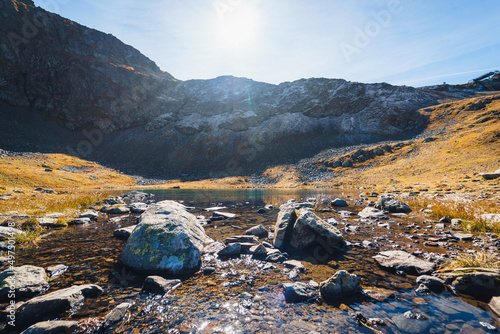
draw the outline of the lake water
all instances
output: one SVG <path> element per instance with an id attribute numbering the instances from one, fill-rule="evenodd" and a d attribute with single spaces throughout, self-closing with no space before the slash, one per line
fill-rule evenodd
<path id="1" fill-rule="evenodd" d="M 358 325 L 353 315 L 359 311 L 367 318 L 381 318 L 386 326 L 377 326 L 376 330 L 383 333 L 489 333 L 487 325 L 496 326 L 497 318 L 488 311 L 486 302 L 449 293 L 420 295 L 415 292 L 416 285 L 414 276 L 401 276 L 382 270 L 371 257 L 382 250 L 399 249 L 446 254 L 446 249 L 428 248 L 407 238 L 412 233 L 408 225 L 421 225 L 425 218 L 414 212 L 407 217 L 390 217 L 390 228 L 379 226 L 375 221 L 358 221 L 356 216 L 343 219 L 336 212 L 322 212 L 321 216 L 326 219 L 332 216 L 342 223 L 337 227 L 342 230 L 346 240 L 352 244 L 345 253 L 335 255 L 325 263 L 309 262 L 306 254 L 297 257 L 307 268 L 306 272 L 299 275 L 298 282 L 325 281 L 338 270 L 344 269 L 359 276 L 365 292 L 330 305 L 321 301 L 293 304 L 286 303 L 280 283 L 290 282 L 288 269 L 277 263 L 267 270 L 263 269 L 264 263 L 247 255 L 224 261 L 213 256 L 204 255 L 202 267 L 210 266 L 216 269 L 215 273 L 206 276 L 201 272 L 183 279 L 182 285 L 168 295 L 156 296 L 140 292 L 145 276 L 123 267 L 119 262 L 119 256 L 126 243 L 113 237 L 114 228 L 136 224 L 136 215 L 124 215 L 120 220 L 113 216 L 104 216 L 97 222 L 53 232 L 36 247 L 18 251 L 17 265 L 30 264 L 45 267 L 58 264 L 70 265 L 68 272 L 50 282 L 52 291 L 78 284 L 94 283 L 104 287 L 106 294 L 96 299 L 88 299 L 62 318 L 84 321 L 84 333 L 97 332 L 104 315 L 121 302 L 131 302 L 130 314 L 119 328 L 112 329 L 118 333 L 374 333 L 371 329 Z M 149 191 L 155 201 L 170 199 L 183 202 L 192 208 L 192 214 L 210 216 L 204 209 L 213 206 L 225 206 L 224 211 L 236 214 L 236 218 L 209 223 L 204 226 L 207 235 L 218 241 L 230 236 L 244 234 L 244 230 L 255 225 L 274 226 L 278 212 L 278 206 L 289 199 L 330 196 L 350 196 L 348 211 L 359 212 L 372 198 L 363 198 L 364 204 L 353 205 L 361 192 L 344 193 L 340 191 L 310 190 L 271 190 L 255 189 L 233 190 L 194 190 L 172 189 Z M 256 211 L 268 204 L 276 207 L 261 214 Z M 471 244 L 457 243 L 456 247 L 471 248 Z M 412 314 L 420 314 L 419 319 L 407 319 Z M 350 226 L 360 226 L 351 232 Z M 367 239 L 372 245 L 363 245 Z"/>

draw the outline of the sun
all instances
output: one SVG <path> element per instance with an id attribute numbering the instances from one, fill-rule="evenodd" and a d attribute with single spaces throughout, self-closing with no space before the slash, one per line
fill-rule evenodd
<path id="1" fill-rule="evenodd" d="M 252 45 L 256 36 L 257 24 L 257 16 L 255 10 L 247 4 L 242 4 L 226 11 L 218 17 L 217 25 L 218 35 L 221 43 L 224 47 L 229 48 L 235 51 L 243 51 Z"/>

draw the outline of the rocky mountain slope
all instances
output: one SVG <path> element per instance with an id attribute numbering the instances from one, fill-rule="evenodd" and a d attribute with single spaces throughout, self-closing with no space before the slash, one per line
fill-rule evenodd
<path id="1" fill-rule="evenodd" d="M 112 36 L 90 29 L 34 6 L 30 0 L 0 0 L 2 19 L 0 25 L 0 86 L 0 100 L 4 103 L 0 109 L 2 137 L 0 147 L 8 150 L 31 149 L 56 150 L 99 161 L 130 172 L 167 177 L 185 174 L 199 176 L 219 176 L 249 173 L 276 164 L 293 162 L 300 158 L 311 156 L 326 148 L 397 138 L 418 132 L 427 125 L 428 117 L 416 112 L 420 108 L 436 104 L 440 96 L 429 90 L 392 86 L 388 84 L 363 84 L 334 79 L 306 79 L 274 85 L 229 76 L 208 80 L 179 81 L 160 69 L 150 60 L 131 47 L 124 44 Z M 33 120 L 41 117 L 45 123 L 39 129 Z M 25 124 L 30 122 L 32 131 L 27 131 Z"/>

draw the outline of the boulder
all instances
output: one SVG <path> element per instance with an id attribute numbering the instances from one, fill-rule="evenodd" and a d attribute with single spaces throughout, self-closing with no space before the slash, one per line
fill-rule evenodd
<path id="1" fill-rule="evenodd" d="M 351 274 L 347 271 L 343 270 L 340 270 L 327 280 L 320 283 L 320 292 L 323 299 L 327 301 L 333 300 L 347 296 L 358 292 L 360 288 L 359 279 L 356 274 Z"/>
<path id="2" fill-rule="evenodd" d="M 340 231 L 335 227 L 325 221 L 312 212 L 310 209 L 304 208 L 298 211 L 296 220 L 292 230 L 289 246 L 294 250 L 301 250 L 313 245 L 320 244 L 323 246 L 325 244 L 333 248 L 340 248 L 343 243 L 343 237 Z M 317 241 L 321 238 L 321 242 Z"/>
<path id="3" fill-rule="evenodd" d="M 373 257 L 381 267 L 397 271 L 401 271 L 408 274 L 417 275 L 428 274 L 434 271 L 435 265 L 432 263 L 418 258 L 404 251 L 384 251 Z"/>
<path id="4" fill-rule="evenodd" d="M 69 223 L 72 225 L 82 225 L 91 223 L 91 222 L 90 218 L 75 218 Z"/>
<path id="5" fill-rule="evenodd" d="M 251 247 L 250 246 L 249 252 L 251 255 L 252 253 L 254 257 L 260 257 L 266 254 L 267 254 L 267 248 L 262 244 L 258 244 L 260 245 L 255 245 Z"/>
<path id="6" fill-rule="evenodd" d="M 348 203 L 344 200 L 339 198 L 335 198 L 337 199 L 334 199 L 331 203 L 332 206 L 341 207 L 347 207 L 348 205 Z"/>
<path id="7" fill-rule="evenodd" d="M 246 230 L 246 234 L 249 235 L 254 235 L 260 238 L 267 238 L 268 236 L 268 232 L 266 228 L 261 225 L 258 225 Z"/>
<path id="8" fill-rule="evenodd" d="M 305 267 L 300 261 L 294 260 L 288 260 L 283 262 L 283 265 L 288 268 L 293 270 L 297 270 L 299 272 L 305 272 Z"/>
<path id="9" fill-rule="evenodd" d="M 317 289 L 308 284 L 300 282 L 294 283 L 286 283 L 282 284 L 284 291 L 285 300 L 289 303 L 307 301 L 315 298 L 319 295 Z"/>
<path id="10" fill-rule="evenodd" d="M 461 241 L 470 241 L 474 239 L 474 235 L 469 233 L 463 233 L 459 232 L 454 234 L 453 233 L 453 237 Z"/>
<path id="11" fill-rule="evenodd" d="M 338 229 L 322 219 L 315 214 L 308 208 L 301 208 L 297 210 L 286 208 L 279 213 L 275 228 L 274 247 L 281 249 L 290 249 L 293 251 L 299 251 L 314 245 L 320 244 L 323 247 L 339 248 L 343 245 L 343 238 L 341 233 Z"/>
<path id="12" fill-rule="evenodd" d="M 9 292 L 11 286 L 15 287 L 15 296 L 17 300 L 21 300 L 33 297 L 42 293 L 48 289 L 49 285 L 44 268 L 28 265 L 17 267 L 13 267 L 13 270 L 8 269 L 1 272 L 0 275 L 0 302 L 7 301 Z"/>
<path id="13" fill-rule="evenodd" d="M 103 325 L 104 328 L 110 327 L 119 322 L 124 318 L 127 313 L 129 306 L 130 308 L 130 303 L 128 303 L 124 302 L 115 307 L 114 309 L 107 314 L 106 313 L 105 319 Z"/>
<path id="14" fill-rule="evenodd" d="M 146 211 L 148 207 L 148 205 L 144 203 L 140 203 L 139 202 L 135 203 L 131 203 L 131 204 L 127 206 L 130 210 L 130 212 L 140 214 Z"/>
<path id="15" fill-rule="evenodd" d="M 478 298 L 483 298 L 495 296 L 500 296 L 500 269 L 482 268 L 455 268 L 457 269 L 450 270 L 437 274 L 439 278 L 443 279 L 446 284 L 450 285 L 455 292 L 472 296 Z"/>
<path id="16" fill-rule="evenodd" d="M 126 240 L 128 239 L 136 227 L 136 225 L 132 225 L 130 226 L 121 228 L 114 230 L 113 234 L 116 238 Z"/>
<path id="17" fill-rule="evenodd" d="M 33 298 L 24 303 L 17 311 L 16 318 L 16 325 L 22 326 L 26 327 L 41 321 L 59 318 L 62 314 L 70 309 L 77 304 L 82 302 L 86 298 L 92 298 L 101 295 L 103 292 L 102 288 L 96 285 L 90 284 L 85 285 L 81 285 L 55 291 L 51 293 Z"/>
<path id="18" fill-rule="evenodd" d="M 122 263 L 138 271 L 154 273 L 163 273 L 167 275 L 179 276 L 191 274 L 197 271 L 201 263 L 201 254 L 203 250 L 206 236 L 204 229 L 194 215 L 186 211 L 185 206 L 173 201 L 162 201 L 153 205 L 142 214 L 141 221 L 132 232 L 121 255 Z"/>
<path id="19" fill-rule="evenodd" d="M 367 207 L 358 213 L 358 214 L 360 217 L 370 219 L 388 219 L 388 218 L 384 213 L 384 212 L 372 207 Z"/>
<path id="20" fill-rule="evenodd" d="M 166 279 L 160 276 L 148 276 L 144 282 L 143 286 L 143 290 L 151 293 L 163 295 L 177 288 L 181 284 L 181 280 L 177 279 Z"/>
<path id="21" fill-rule="evenodd" d="M 422 275 L 417 278 L 416 283 L 419 285 L 423 285 L 433 292 L 438 293 L 442 293 L 445 289 L 445 284 L 444 280 L 443 280 L 438 277 L 426 275 Z"/>
<path id="22" fill-rule="evenodd" d="M 384 211 L 384 210 L 393 213 L 407 213 L 412 211 L 410 207 L 405 203 L 401 201 L 391 197 L 382 197 L 377 200 L 375 204 L 375 208 Z"/>
<path id="23" fill-rule="evenodd" d="M 31 326 L 20 334 L 55 334 L 74 333 L 78 326 L 78 321 L 73 321 L 56 320 L 52 321 L 39 322 Z"/>
<path id="24" fill-rule="evenodd" d="M 237 235 L 239 236 L 234 236 L 226 238 L 224 241 L 226 244 L 235 243 L 248 243 L 256 245 L 259 244 L 259 241 L 257 237 L 253 235 Z"/>

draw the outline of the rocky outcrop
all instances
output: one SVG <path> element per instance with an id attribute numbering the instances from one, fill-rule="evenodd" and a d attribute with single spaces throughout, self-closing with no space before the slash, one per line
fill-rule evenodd
<path id="1" fill-rule="evenodd" d="M 319 217 L 303 204 L 291 202 L 283 205 L 280 209 L 275 227 L 275 237 L 273 241 L 275 247 L 284 250 L 288 250 L 295 252 L 306 249 L 315 245 L 320 245 L 323 247 L 329 247 L 330 253 L 334 250 L 342 247 L 343 243 L 343 238 L 341 232 L 336 228 Z"/>
<path id="2" fill-rule="evenodd" d="M 42 293 L 49 288 L 49 284 L 47 280 L 47 276 L 44 268 L 28 265 L 18 267 L 14 267 L 13 270 L 7 269 L 0 273 L 0 302 L 9 300 L 8 295 L 12 286 L 14 288 L 16 299 L 21 300 L 33 297 Z"/>
<path id="3" fill-rule="evenodd" d="M 141 215 L 140 222 L 135 228 L 129 238 L 121 256 L 122 263 L 138 271 L 154 273 L 161 273 L 172 276 L 181 276 L 191 274 L 199 268 L 206 235 L 204 230 L 195 216 L 188 212 L 183 205 L 173 201 L 162 201 L 153 205 Z"/>
<path id="4" fill-rule="evenodd" d="M 408 274 L 415 275 L 419 275 L 430 274 L 434 270 L 435 266 L 433 263 L 420 259 L 404 251 L 382 251 L 373 257 L 381 267 L 396 271 L 400 271 Z"/>
<path id="5" fill-rule="evenodd" d="M 17 310 L 16 319 L 16 324 L 26 327 L 41 321 L 53 319 L 57 318 L 72 307 L 81 302 L 86 298 L 92 298 L 101 295 L 104 291 L 99 286 L 91 284 L 75 286 L 69 288 L 58 290 L 51 293 L 30 299 Z"/>
<path id="6" fill-rule="evenodd" d="M 111 163 L 123 170 L 151 175 L 208 174 L 219 176 L 241 173 L 308 156 L 326 148 L 390 138 L 422 129 L 427 119 L 415 111 L 419 108 L 437 103 L 434 94 L 410 87 L 389 85 L 385 83 L 363 84 L 337 79 L 305 79 L 273 85 L 242 78 L 226 76 L 208 80 L 181 81 L 162 71 L 149 59 L 133 48 L 122 43 L 113 36 L 90 29 L 34 6 L 29 2 L 1 0 L 0 42 L 3 57 L 0 63 L 0 100 L 24 111 L 7 108 L 0 118 L 34 119 L 34 126 L 39 123 L 40 118 L 55 120 L 41 129 L 45 135 L 31 133 L 12 122 L 1 124 L 0 131 L 10 135 L 0 139 L 0 146 L 10 149 L 17 143 L 33 143 L 38 146 L 49 145 L 88 158 Z M 152 158 L 156 159 L 154 164 L 144 164 Z"/>

